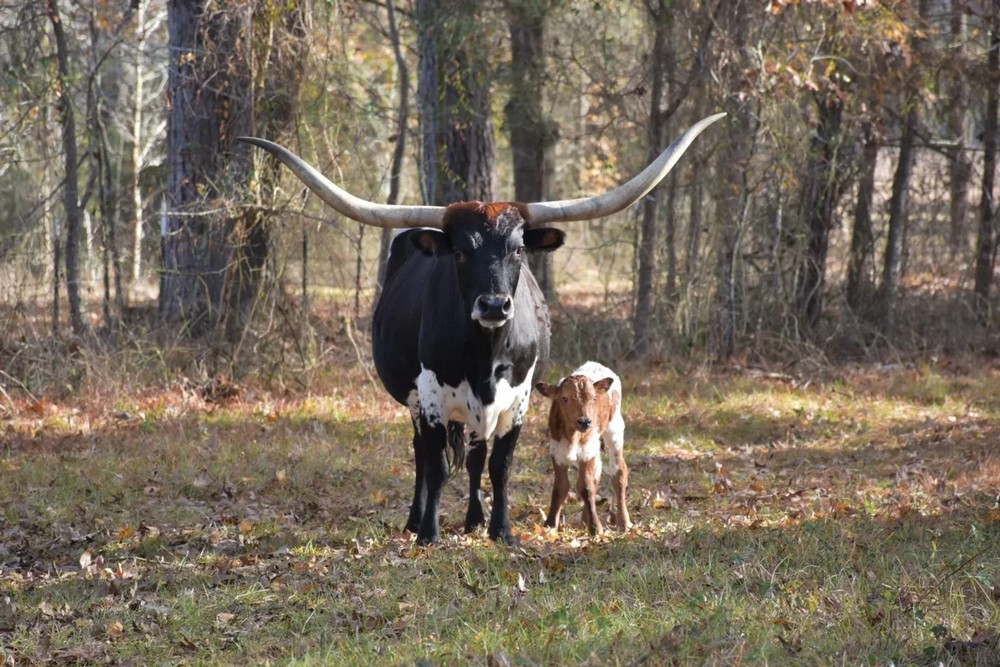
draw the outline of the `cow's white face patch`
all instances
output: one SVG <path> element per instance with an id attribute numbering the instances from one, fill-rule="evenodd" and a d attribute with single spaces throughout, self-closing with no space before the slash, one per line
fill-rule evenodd
<path id="1" fill-rule="evenodd" d="M 485 405 L 473 392 L 468 382 L 464 380 L 456 387 L 440 383 L 434 372 L 423 367 L 417 381 L 418 409 L 433 427 L 449 420 L 465 423 L 475 440 L 488 440 L 493 437 L 506 435 L 514 426 L 522 423 L 528 407 L 534 367 L 533 365 L 524 383 L 512 387 L 505 379 L 497 382 L 495 400 Z"/>

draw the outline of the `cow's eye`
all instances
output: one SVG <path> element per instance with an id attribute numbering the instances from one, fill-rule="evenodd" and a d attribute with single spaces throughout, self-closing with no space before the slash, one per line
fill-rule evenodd
<path id="1" fill-rule="evenodd" d="M 567 403 L 569 402 L 569 398 L 567 396 L 564 396 L 560 398 L 563 403 Z"/>
<path id="2" fill-rule="evenodd" d="M 522 259 L 524 252 L 524 247 L 522 246 L 517 248 L 513 250 L 512 254 L 518 259 Z"/>
<path id="3" fill-rule="evenodd" d="M 467 259 L 466 255 L 460 250 L 454 250 L 454 256 L 456 263 L 460 264 L 464 264 Z"/>

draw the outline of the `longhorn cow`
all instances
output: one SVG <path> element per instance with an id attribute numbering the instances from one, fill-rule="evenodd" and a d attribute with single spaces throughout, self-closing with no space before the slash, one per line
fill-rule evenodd
<path id="1" fill-rule="evenodd" d="M 551 331 L 546 301 L 527 265 L 525 253 L 553 251 L 563 244 L 564 232 L 545 223 L 588 220 L 610 215 L 639 200 L 663 179 L 696 137 L 725 114 L 714 114 L 691 126 L 640 174 L 612 191 L 589 198 L 536 203 L 462 202 L 445 207 L 382 205 L 357 198 L 326 179 L 320 172 L 283 146 L 258 138 L 240 138 L 273 154 L 327 204 L 350 219 L 378 227 L 407 229 L 393 239 L 384 285 L 372 322 L 373 357 L 377 372 L 389 395 L 409 409 L 414 433 L 415 487 L 406 528 L 416 533 L 418 545 L 439 540 L 438 512 L 442 488 L 449 475 L 449 457 L 456 466 L 465 460 L 470 492 L 464 528 L 469 533 L 485 522 L 479 487 L 490 441 L 489 474 L 494 494 L 487 535 L 498 542 L 513 543 L 508 508 L 508 484 L 516 444 L 529 401 L 535 374 L 547 361 Z M 469 432 L 469 448 L 466 454 L 465 427 Z"/>

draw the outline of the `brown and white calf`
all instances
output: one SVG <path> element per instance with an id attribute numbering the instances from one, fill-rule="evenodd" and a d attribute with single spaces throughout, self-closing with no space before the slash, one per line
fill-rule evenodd
<path id="1" fill-rule="evenodd" d="M 550 507 L 545 525 L 554 528 L 560 527 L 562 510 L 570 490 L 569 467 L 577 467 L 577 491 L 583 503 L 584 521 L 592 535 L 603 534 L 603 527 L 596 508 L 596 494 L 602 470 L 600 451 L 605 450 L 608 456 L 612 488 L 612 519 L 619 529 L 627 530 L 632 526 L 626 502 L 629 473 L 623 457 L 624 421 L 621 413 L 622 385 L 615 372 L 596 362 L 587 362 L 555 385 L 540 382 L 535 385 L 541 394 L 552 400 L 548 425 L 550 448 L 554 469 L 554 481 Z"/>

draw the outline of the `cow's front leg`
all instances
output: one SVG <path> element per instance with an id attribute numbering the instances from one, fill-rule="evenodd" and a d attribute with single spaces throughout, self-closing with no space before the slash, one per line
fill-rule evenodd
<path id="1" fill-rule="evenodd" d="M 521 424 L 514 424 L 509 432 L 496 438 L 489 459 L 489 473 L 493 491 L 493 501 L 489 526 L 487 535 L 493 540 L 507 544 L 515 544 L 517 541 L 512 534 L 510 526 L 508 493 L 507 488 L 513 462 L 515 448 L 521 428 Z"/>
<path id="2" fill-rule="evenodd" d="M 487 447 L 486 440 L 474 440 L 471 443 L 466 459 L 466 467 L 469 477 L 469 500 L 464 529 L 465 533 L 471 533 L 486 522 L 482 506 L 481 487 L 481 480 L 486 461 Z"/>
<path id="3" fill-rule="evenodd" d="M 423 444 L 423 470 L 424 492 L 426 497 L 424 510 L 417 533 L 417 545 L 425 545 L 437 542 L 439 538 L 439 524 L 438 519 L 440 499 L 443 487 L 448 477 L 448 463 L 446 450 L 447 442 L 447 433 L 445 424 L 438 422 L 431 426 L 425 416 L 421 415 L 421 436 Z"/>
<path id="4" fill-rule="evenodd" d="M 413 426 L 414 430 L 413 443 L 415 479 L 414 492 L 405 529 L 413 533 L 417 533 L 419 529 L 424 512 L 426 501 L 426 488 L 424 484 L 424 456 L 423 445 L 418 422 L 414 421 Z"/>

